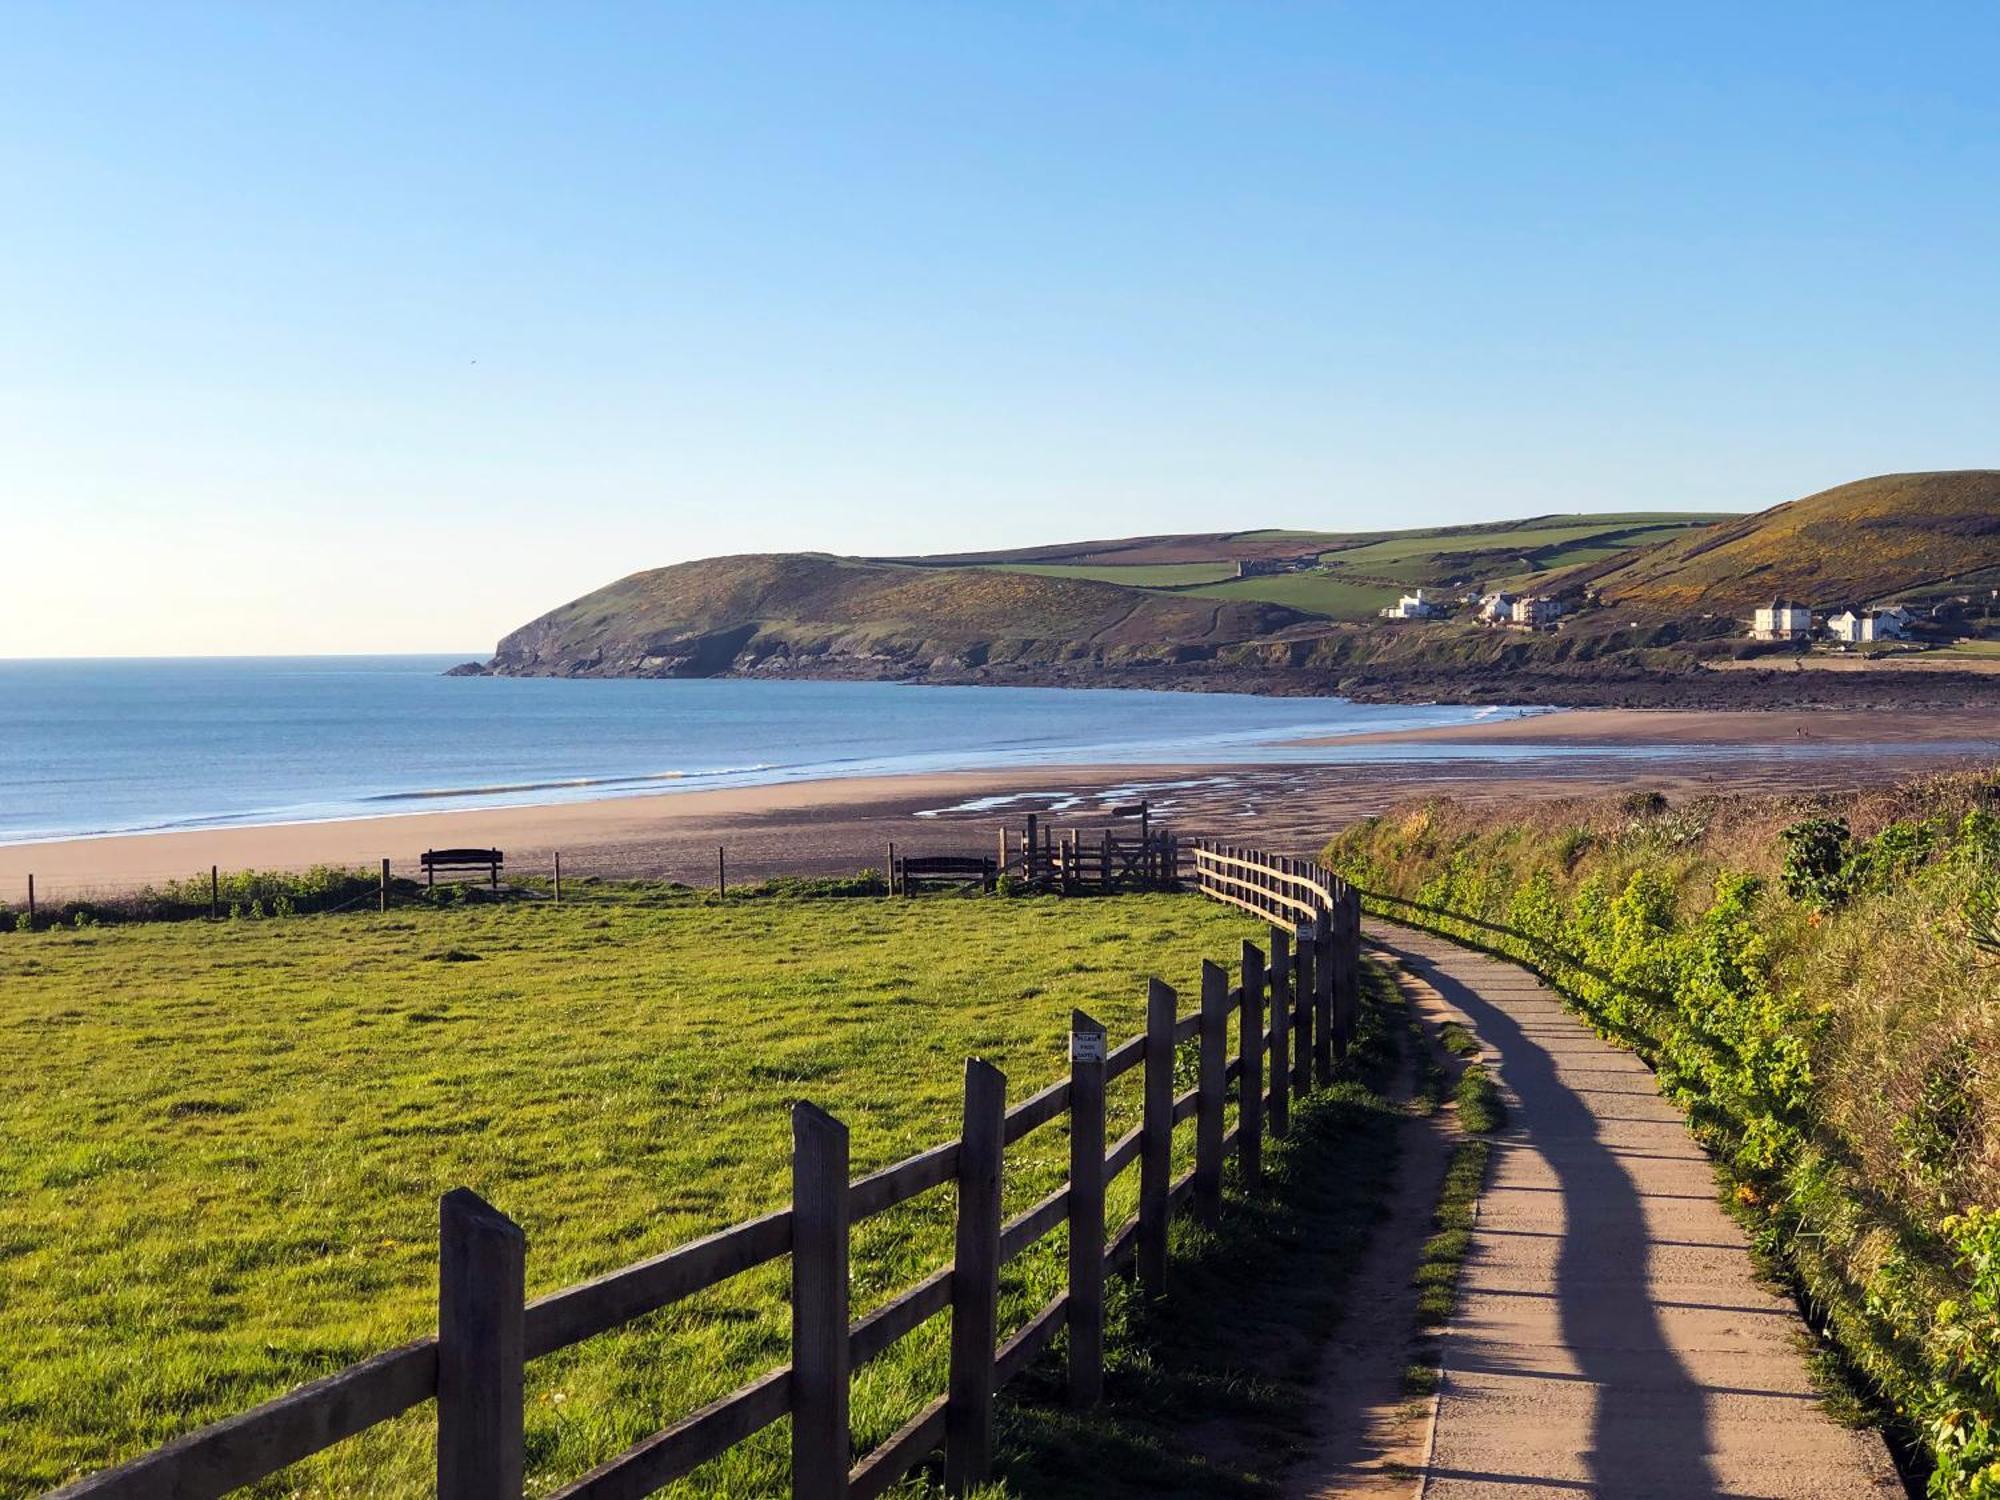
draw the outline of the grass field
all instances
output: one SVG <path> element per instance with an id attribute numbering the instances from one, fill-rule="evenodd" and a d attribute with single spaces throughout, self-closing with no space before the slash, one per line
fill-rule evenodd
<path id="1" fill-rule="evenodd" d="M 1260 577 L 1192 588 L 1184 591 L 1188 594 L 1232 600 L 1259 600 L 1311 611 L 1339 619 L 1364 619 L 1373 617 L 1383 607 L 1394 602 L 1400 589 L 1352 583 L 1327 573 L 1301 573 Z"/>
<path id="2" fill-rule="evenodd" d="M 527 1229 L 531 1297 L 633 1261 L 783 1202 L 787 1191 L 787 1100 L 809 1096 L 850 1123 L 857 1174 L 956 1134 L 961 1059 L 977 1052 L 1007 1071 L 1015 1099 L 1060 1075 L 1069 1008 L 1089 1008 L 1119 1039 L 1140 1029 L 1144 976 L 1156 972 L 1191 994 L 1200 958 L 1230 956 L 1254 925 L 1195 898 L 1137 897 L 1080 902 L 871 900 L 487 907 L 395 914 L 0 935 L 0 1061 L 14 1082 L 0 1108 L 0 1244 L 1 1496 L 26 1496 L 434 1327 L 436 1196 L 470 1185 Z M 782 1262 L 661 1315 L 530 1366 L 528 1430 L 533 1492 L 538 1494 L 786 1357 Z M 262 1493 L 402 1496 L 428 1487 L 430 1417 L 422 1408 L 267 1485 Z M 857 1316 L 948 1259 L 952 1200 L 945 1189 L 858 1228 L 854 1257 Z M 944 1319 L 935 1320 L 856 1378 L 856 1441 L 877 1442 L 942 1386 Z M 766 1494 L 784 1469 L 782 1425 L 709 1467 L 687 1493 Z M 1061 1179 L 1067 1148 L 1058 1124 L 1009 1152 L 1010 1214 Z M 1002 1319 L 1017 1323 L 1061 1283 L 1060 1235 L 1009 1268 Z M 1113 1088 L 1113 1136 L 1137 1116 L 1137 1072 Z"/>
<path id="3" fill-rule="evenodd" d="M 1081 578 L 1145 588 L 1173 588 L 1212 583 L 1235 578 L 1234 562 L 1200 563 L 1119 566 L 1107 564 L 1007 564 L 1000 570 L 1060 578 Z"/>

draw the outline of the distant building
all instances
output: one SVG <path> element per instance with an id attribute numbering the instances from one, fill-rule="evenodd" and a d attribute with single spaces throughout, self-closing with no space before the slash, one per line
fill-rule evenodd
<path id="1" fill-rule="evenodd" d="M 1750 635 L 1755 639 L 1767 641 L 1792 641 L 1806 639 L 1811 634 L 1812 616 L 1808 606 L 1783 598 L 1776 598 L 1770 604 L 1757 607 Z"/>
<path id="2" fill-rule="evenodd" d="M 1504 623 L 1510 620 L 1515 597 L 1504 592 L 1498 592 L 1482 598 L 1479 602 L 1478 618 L 1485 623 Z"/>
<path id="3" fill-rule="evenodd" d="M 1826 623 L 1828 634 L 1834 640 L 1851 644 L 1866 643 L 1881 640 L 1903 639 L 1907 634 L 1907 614 L 1901 609 L 1857 611 L 1850 607 L 1828 617 Z"/>
<path id="4" fill-rule="evenodd" d="M 1384 618 L 1399 619 L 1427 619 L 1435 617 L 1439 612 L 1438 607 L 1424 596 L 1424 591 L 1420 588 L 1413 593 L 1402 596 L 1395 605 L 1383 609 L 1380 613 Z"/>
<path id="5" fill-rule="evenodd" d="M 1533 629 L 1540 629 L 1552 626 L 1565 610 L 1563 604 L 1552 596 L 1530 595 L 1514 600 L 1510 608 L 1510 619 L 1513 624 Z"/>
<path id="6" fill-rule="evenodd" d="M 1236 578 L 1262 577 L 1309 570 L 1318 565 L 1317 553 L 1284 558 L 1261 558 L 1239 559 L 1236 563 Z"/>

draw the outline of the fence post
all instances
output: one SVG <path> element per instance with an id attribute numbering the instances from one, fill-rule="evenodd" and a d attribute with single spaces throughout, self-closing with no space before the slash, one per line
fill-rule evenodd
<path id="1" fill-rule="evenodd" d="M 885 879 L 888 893 L 891 897 L 897 894 L 895 861 L 895 843 L 888 841 L 885 850 Z"/>
<path id="2" fill-rule="evenodd" d="M 1358 1026 L 1361 997 L 1360 957 L 1362 912 L 1360 890 L 1351 884 L 1345 884 L 1344 889 L 1348 914 L 1346 937 L 1346 950 L 1343 961 L 1349 976 L 1348 990 L 1350 1005 L 1351 1026 Z"/>
<path id="3" fill-rule="evenodd" d="M 1205 959 L 1202 966 L 1196 1134 L 1196 1157 L 1193 1190 L 1197 1214 L 1206 1222 L 1213 1224 L 1220 1218 L 1226 1076 L 1228 1000 L 1228 972 L 1219 965 Z"/>
<path id="4" fill-rule="evenodd" d="M 1273 925 L 1270 932 L 1270 1014 L 1271 1020 L 1269 1129 L 1273 1138 L 1283 1139 L 1289 1130 L 1290 1058 L 1288 1042 L 1290 1026 L 1290 943 L 1288 931 Z"/>
<path id="5" fill-rule="evenodd" d="M 1331 1080 L 1334 1057 L 1333 1033 L 1334 944 L 1330 909 L 1321 908 L 1313 925 L 1314 963 L 1314 982 L 1312 1001 L 1315 1012 L 1314 1048 L 1314 1071 L 1317 1082 L 1323 1086 Z"/>
<path id="6" fill-rule="evenodd" d="M 438 1500 L 519 1500 L 524 1488 L 524 1340 L 525 1236 L 520 1227 L 466 1188 L 447 1192 L 440 1201 L 440 1256 L 436 1463 Z"/>
<path id="7" fill-rule="evenodd" d="M 1264 1117 L 1263 1055 L 1265 967 L 1263 951 L 1247 940 L 1242 943 L 1239 1096 L 1239 1159 L 1246 1186 L 1254 1186 L 1261 1179 L 1261 1153 Z"/>
<path id="8" fill-rule="evenodd" d="M 1070 1182 L 1068 1205 L 1068 1284 L 1069 1400 L 1078 1409 L 1094 1406 L 1102 1396 L 1103 1368 L 1105 1209 L 1104 1161 L 1106 1032 L 1101 1023 L 1077 1009 L 1071 1027 Z"/>
<path id="9" fill-rule="evenodd" d="M 1291 987 L 1293 1006 L 1293 1094 L 1301 1097 L 1312 1088 L 1313 1034 L 1313 1015 L 1314 955 L 1310 924 L 1301 923 L 1294 928 L 1291 977 Z"/>
<path id="10" fill-rule="evenodd" d="M 37 908 L 35 878 L 32 872 L 27 875 L 27 900 L 28 930 L 32 932 L 36 929 L 37 917 Z"/>
<path id="11" fill-rule="evenodd" d="M 1137 1261 L 1141 1285 L 1152 1296 L 1164 1295 L 1166 1274 L 1168 1199 L 1171 1177 L 1175 1051 L 1174 1035 L 1178 1001 L 1175 991 L 1156 978 L 1149 980 L 1146 1042 L 1144 1060 L 1141 1172 Z"/>
<path id="12" fill-rule="evenodd" d="M 793 1104 L 792 1393 L 792 1494 L 796 1500 L 844 1500 L 851 1460 L 849 1333 L 849 1134 L 841 1122 L 805 1100 Z"/>
<path id="13" fill-rule="evenodd" d="M 1339 1054 L 1345 1056 L 1351 1048 L 1358 1010 L 1358 997 L 1355 987 L 1356 976 L 1352 971 L 1348 960 L 1351 944 L 1351 920 L 1345 886 L 1336 881 L 1333 908 L 1333 954 L 1332 958 L 1335 1026 Z"/>
<path id="14" fill-rule="evenodd" d="M 957 1222 L 951 1284 L 950 1362 L 946 1416 L 945 1487 L 952 1493 L 963 1493 L 991 1477 L 1005 1092 L 1005 1075 L 976 1057 L 966 1061 L 963 1124 L 957 1181 Z"/>
<path id="15" fill-rule="evenodd" d="M 726 897 L 726 858 L 724 846 L 718 846 L 717 853 L 718 882 L 717 889 L 718 897 Z"/>
<path id="16" fill-rule="evenodd" d="M 1024 839 L 1024 875 L 1031 884 L 1040 879 L 1039 841 L 1039 822 L 1037 814 L 1031 812 L 1026 815 Z"/>
<path id="17" fill-rule="evenodd" d="M 562 869 L 560 852 L 556 851 L 553 856 L 553 899 L 555 904 L 560 904 L 562 897 Z"/>
<path id="18" fill-rule="evenodd" d="M 211 921 L 219 920 L 219 865 L 211 864 L 211 895 L 209 916 Z"/>
<path id="19" fill-rule="evenodd" d="M 390 888 L 390 858 L 384 857 L 380 862 L 380 874 L 378 890 L 378 913 L 385 914 L 389 910 Z"/>

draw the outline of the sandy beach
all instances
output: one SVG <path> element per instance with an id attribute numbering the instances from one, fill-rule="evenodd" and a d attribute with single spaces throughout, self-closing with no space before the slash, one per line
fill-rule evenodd
<path id="1" fill-rule="evenodd" d="M 1991 708 L 1917 712 L 1854 710 L 1684 711 L 1665 709 L 1574 709 L 1432 729 L 1362 733 L 1340 738 L 1344 744 L 1437 743 L 1508 745 L 1524 744 L 1629 746 L 1786 746 L 1808 741 L 1823 744 L 1990 744 L 2000 759 L 2000 702 Z M 1306 742 L 1325 745 L 1334 741 L 1321 739 Z"/>
<path id="2" fill-rule="evenodd" d="M 1106 805 L 1147 797 L 1161 820 L 1191 835 L 1248 836 L 1275 847 L 1307 852 L 1338 828 L 1413 795 L 1439 793 L 1479 801 L 1589 793 L 1643 785 L 1677 795 L 1716 790 L 1827 790 L 1887 781 L 1934 767 L 2000 762 L 2000 711 L 1910 715 L 1579 710 L 1441 729 L 1344 737 L 1342 744 L 1411 744 L 1413 757 L 1340 765 L 1081 765 L 806 781 L 767 786 L 615 797 L 594 801 L 104 837 L 0 846 L 0 900 L 21 900 L 30 872 L 44 897 L 115 891 L 222 868 L 372 867 L 386 856 L 397 873 L 414 874 L 423 849 L 452 846 L 500 847 L 513 871 L 545 873 L 558 850 L 570 877 L 662 877 L 712 886 L 718 846 L 726 849 L 731 878 L 843 872 L 881 864 L 889 841 L 910 852 L 985 850 L 1001 828 L 1032 810 L 1085 823 L 1101 822 Z M 1494 756 L 1422 759 L 1416 747 L 1426 743 L 1494 746 Z"/>

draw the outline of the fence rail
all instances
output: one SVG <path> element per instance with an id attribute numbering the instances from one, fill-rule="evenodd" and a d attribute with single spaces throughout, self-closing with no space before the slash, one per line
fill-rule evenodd
<path id="1" fill-rule="evenodd" d="M 942 1447 L 946 1485 L 957 1493 L 985 1481 L 992 1467 L 993 1395 L 1067 1329 L 1069 1396 L 1081 1408 L 1102 1396 L 1104 1278 L 1130 1269 L 1154 1295 L 1165 1285 L 1170 1217 L 1188 1205 L 1205 1220 L 1221 1212 L 1224 1161 L 1234 1152 L 1245 1191 L 1260 1191 L 1262 1139 L 1288 1133 L 1291 1099 L 1328 1079 L 1349 1038 L 1358 1001 L 1358 903 L 1346 885 L 1297 861 L 1201 843 L 1191 849 L 1198 890 L 1272 922 L 1269 952 L 1245 941 L 1236 982 L 1222 965 L 1204 962 L 1199 1007 L 1183 1015 L 1173 988 L 1150 981 L 1146 1030 L 1113 1048 L 1090 1015 L 1072 1013 L 1069 1074 L 1008 1108 L 1006 1077 L 979 1058 L 966 1060 L 961 1136 L 856 1180 L 849 1177 L 847 1126 L 808 1102 L 794 1105 L 792 1205 L 529 1303 L 523 1297 L 527 1236 L 501 1212 L 463 1188 L 441 1199 L 439 1330 L 56 1491 L 64 1500 L 203 1500 L 261 1480 L 344 1439 L 435 1399 L 439 1500 L 516 1500 L 522 1491 L 525 1364 L 629 1322 L 782 1256 L 792 1257 L 792 1360 L 661 1430 L 555 1492 L 563 1500 L 646 1496 L 788 1415 L 792 1418 L 792 1491 L 797 1500 L 870 1500 Z M 957 1188 L 953 1261 L 856 1322 L 849 1309 L 848 1253 L 853 1224 L 952 1182 Z M 947 1309 L 952 1319 L 947 1391 L 859 1461 L 851 1451 L 847 1396 L 853 1372 Z M 1069 1241 L 1066 1288 L 1002 1343 L 996 1327 L 1000 1268 L 1064 1225 Z M 1000 1185 L 1006 1147 L 1065 1115 L 1071 1125 L 1069 1178 L 1013 1220 L 1001 1220 Z M 1106 1085 L 1135 1068 L 1144 1070 L 1142 1123 L 1105 1149 Z M 1140 1178 L 1137 1212 L 1114 1229 L 1105 1224 L 1105 1190 L 1136 1165 Z M 1174 1094 L 1176 1049 L 1191 1038 L 1199 1050 L 1196 1087 Z M 1174 1128 L 1195 1120 L 1194 1165 L 1172 1176 Z"/>

